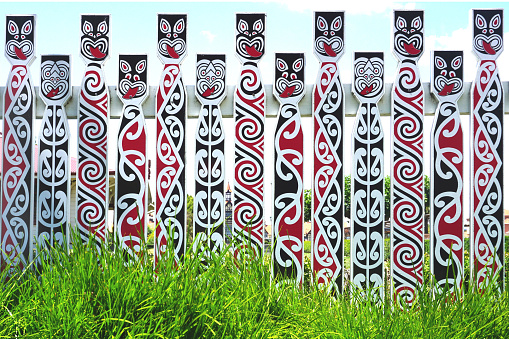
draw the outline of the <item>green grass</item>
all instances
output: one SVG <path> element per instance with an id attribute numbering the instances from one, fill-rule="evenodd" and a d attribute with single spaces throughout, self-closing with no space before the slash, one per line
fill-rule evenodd
<path id="1" fill-rule="evenodd" d="M 136 338 L 415 338 L 509 338 L 509 292 L 500 295 L 489 288 L 483 295 L 469 291 L 462 299 L 452 302 L 443 297 L 431 298 L 428 285 L 422 289 L 420 297 L 414 307 L 406 311 L 394 310 L 388 300 L 382 305 L 365 302 L 353 302 L 348 292 L 335 298 L 311 286 L 276 286 L 271 284 L 269 261 L 260 259 L 236 266 L 228 250 L 210 259 L 208 268 L 204 269 L 199 260 L 188 253 L 177 269 L 172 263 L 161 262 L 156 275 L 153 271 L 148 253 L 144 249 L 143 256 L 147 262 L 142 267 L 143 259 L 136 265 L 126 266 L 119 251 L 101 256 L 99 266 L 95 247 L 77 244 L 70 255 L 58 248 L 52 252 L 52 265 L 44 261 L 37 271 L 30 269 L 6 279 L 5 274 L 0 279 L 4 282 L 0 291 L 0 338 Z"/>

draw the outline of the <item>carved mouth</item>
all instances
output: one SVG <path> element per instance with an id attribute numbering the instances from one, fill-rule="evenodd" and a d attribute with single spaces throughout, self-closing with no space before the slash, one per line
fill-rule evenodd
<path id="1" fill-rule="evenodd" d="M 90 46 L 89 48 L 90 52 L 95 58 L 100 59 L 104 58 L 106 55 L 106 54 L 102 52 L 99 48 L 100 47 L 92 47 Z"/>
<path id="2" fill-rule="evenodd" d="M 14 48 L 16 56 L 21 60 L 26 60 L 27 58 L 27 56 L 23 53 L 21 49 L 15 46 Z"/>
<path id="3" fill-rule="evenodd" d="M 322 44 L 324 45 L 324 49 L 328 56 L 332 57 L 336 57 L 337 55 L 337 53 L 332 49 L 331 45 L 330 45 L 326 43 Z"/>
<path id="4" fill-rule="evenodd" d="M 482 42 L 484 50 L 489 54 L 491 55 L 495 55 L 496 53 L 496 51 L 492 48 L 490 44 L 483 40 Z"/>
<path id="5" fill-rule="evenodd" d="M 178 53 L 177 53 L 173 47 L 168 44 L 167 43 L 166 48 L 167 52 L 170 57 L 176 59 L 180 58 L 179 57 Z"/>
<path id="6" fill-rule="evenodd" d="M 406 44 L 408 43 L 403 43 L 405 51 L 409 54 L 412 55 L 416 55 L 420 53 L 422 51 L 418 49 L 412 44 L 414 43 Z"/>
<path id="7" fill-rule="evenodd" d="M 209 88 L 207 88 L 207 89 L 203 94 L 204 97 L 209 97 L 211 95 L 215 92 L 215 88 L 213 87 Z"/>
<path id="8" fill-rule="evenodd" d="M 360 94 L 362 95 L 366 95 L 372 92 L 373 90 L 373 84 L 369 85 L 371 86 L 366 86 L 361 92 Z"/>
<path id="9" fill-rule="evenodd" d="M 438 93 L 438 95 L 443 96 L 449 95 L 453 91 L 454 87 L 454 83 L 452 84 L 450 84 L 444 85 L 443 89 Z"/>
<path id="10" fill-rule="evenodd" d="M 262 55 L 262 53 L 255 48 L 257 47 L 251 46 L 246 46 L 245 48 L 247 53 L 252 57 L 258 57 Z"/>
<path id="11" fill-rule="evenodd" d="M 55 88 L 51 90 L 47 95 L 48 98 L 52 98 L 56 96 L 59 92 L 59 88 Z"/>
<path id="12" fill-rule="evenodd" d="M 131 87 L 123 97 L 125 99 L 130 99 L 134 98 L 138 91 L 138 87 Z"/>
<path id="13" fill-rule="evenodd" d="M 287 98 L 291 96 L 294 92 L 296 88 L 295 84 L 294 86 L 287 86 L 284 90 L 280 95 L 281 98 Z"/>

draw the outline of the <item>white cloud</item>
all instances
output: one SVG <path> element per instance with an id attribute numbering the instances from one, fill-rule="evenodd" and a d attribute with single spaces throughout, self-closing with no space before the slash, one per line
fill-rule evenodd
<path id="1" fill-rule="evenodd" d="M 216 37 L 216 35 L 209 31 L 208 31 L 203 30 L 203 31 L 199 32 L 206 37 L 210 44 L 211 43 L 212 43 Z"/>

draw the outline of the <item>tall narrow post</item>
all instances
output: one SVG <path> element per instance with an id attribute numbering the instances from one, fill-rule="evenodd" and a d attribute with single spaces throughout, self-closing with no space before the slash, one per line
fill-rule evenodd
<path id="1" fill-rule="evenodd" d="M 344 96 L 343 86 L 340 80 L 337 63 L 344 52 L 344 12 L 315 12 L 314 29 L 314 53 L 320 61 L 320 68 L 314 89 L 313 101 L 314 133 L 313 219 L 312 238 L 312 270 L 318 285 L 342 294 L 343 288 L 344 232 L 343 228 L 344 212 L 343 144 Z"/>
<path id="2" fill-rule="evenodd" d="M 355 122 L 352 137 L 353 151 L 351 225 L 351 278 L 352 286 L 359 289 L 362 294 L 366 293 L 376 302 L 383 301 L 384 295 L 384 240 L 384 167 L 383 132 L 377 103 L 382 98 L 384 91 L 384 56 L 382 52 L 354 52 L 354 82 L 352 88 L 353 93 L 360 103 Z"/>
<path id="3" fill-rule="evenodd" d="M 164 66 L 156 96 L 156 122 L 157 126 L 156 149 L 156 177 L 155 210 L 156 220 L 155 239 L 154 266 L 167 252 L 172 254 L 176 264 L 185 253 L 186 237 L 186 212 L 187 200 L 185 185 L 186 106 L 187 94 L 182 79 L 180 64 L 187 54 L 187 15 L 158 14 L 158 55 Z"/>
<path id="4" fill-rule="evenodd" d="M 118 136 L 115 193 L 116 191 L 116 207 L 115 212 L 116 226 L 116 234 L 120 246 L 130 257 L 125 259 L 132 263 L 132 259 L 138 260 L 137 254 L 141 248 L 142 242 L 146 240 L 146 192 L 147 180 L 146 141 L 146 127 L 142 108 L 142 104 L 148 96 L 147 87 L 147 55 L 119 55 L 119 79 L 117 94 L 124 105 Z"/>
<path id="5" fill-rule="evenodd" d="M 224 218 L 225 214 L 224 197 L 224 172 L 225 168 L 224 151 L 224 133 L 220 108 L 220 104 L 226 96 L 225 86 L 226 64 L 225 55 L 197 55 L 196 82 L 196 95 L 202 106 L 200 112 L 196 135 L 195 181 L 194 214 L 194 233 L 195 237 L 193 250 L 203 256 L 202 260 L 210 256 L 210 251 L 217 252 L 221 251 L 224 245 Z"/>
<path id="6" fill-rule="evenodd" d="M 87 244 L 92 236 L 99 251 L 106 237 L 106 228 L 108 224 L 109 181 L 108 160 L 108 123 L 110 103 L 109 92 L 105 82 L 105 75 L 102 67 L 109 56 L 110 15 L 81 15 L 81 33 L 80 54 L 86 65 L 85 72 L 78 101 L 78 160 L 76 182 L 76 222 L 82 241 Z"/>
<path id="7" fill-rule="evenodd" d="M 275 133 L 274 174 L 274 198 L 273 253 L 272 278 L 279 282 L 285 280 L 294 281 L 299 284 L 303 284 L 303 267 L 304 263 L 303 234 L 303 135 L 298 104 L 305 94 L 304 79 L 304 53 L 275 53 L 276 66 L 273 93 L 280 105 Z"/>
<path id="8" fill-rule="evenodd" d="M 472 274 L 476 288 L 482 290 L 494 279 L 501 282 L 500 287 L 503 291 L 504 277 L 504 221 L 503 198 L 503 145 L 504 135 L 503 126 L 504 100 L 503 89 L 496 61 L 503 49 L 503 9 L 497 10 L 473 10 L 473 48 L 475 53 L 480 60 L 476 76 L 472 85 L 471 108 L 471 208 L 470 258 Z"/>
<path id="9" fill-rule="evenodd" d="M 418 67 L 418 61 L 423 53 L 424 43 L 424 11 L 403 11 L 395 10 L 394 14 L 393 23 L 394 42 L 393 51 L 399 62 L 398 71 L 394 83 L 392 95 L 392 110 L 391 125 L 392 147 L 391 178 L 391 273 L 392 281 L 391 288 L 394 300 L 399 305 L 412 305 L 416 297 L 416 290 L 423 282 L 424 234 L 424 196 L 423 173 L 423 139 L 424 93 Z"/>
<path id="10" fill-rule="evenodd" d="M 233 221 L 234 251 L 235 258 L 263 257 L 264 249 L 264 139 L 265 119 L 265 92 L 258 64 L 263 56 L 265 49 L 265 14 L 236 14 L 236 54 L 242 64 L 241 73 L 234 96 L 235 132 L 235 167 Z"/>
<path id="11" fill-rule="evenodd" d="M 6 36 L 5 55 L 12 66 L 9 74 L 4 97 L 2 170 L 1 229 L 1 246 L 2 270 L 9 264 L 12 270 L 23 268 L 32 260 L 33 246 L 33 237 L 32 230 L 34 210 L 33 201 L 33 178 L 34 174 L 33 161 L 33 133 L 32 129 L 35 109 L 35 96 L 29 66 L 35 58 L 35 15 L 30 16 L 6 16 Z"/>
<path id="12" fill-rule="evenodd" d="M 463 132 L 461 124 L 460 113 L 457 102 L 463 93 L 463 51 L 434 51 L 432 55 L 432 75 L 431 90 L 439 101 L 431 134 L 431 229 L 430 261 L 435 294 L 439 294 L 443 291 L 454 292 L 462 292 L 464 254 L 463 253 Z"/>

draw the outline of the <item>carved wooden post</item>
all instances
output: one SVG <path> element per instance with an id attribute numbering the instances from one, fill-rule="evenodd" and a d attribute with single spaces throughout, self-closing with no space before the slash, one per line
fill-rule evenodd
<path id="1" fill-rule="evenodd" d="M 343 290 L 343 283 L 344 233 L 343 226 L 344 210 L 343 195 L 344 189 L 343 166 L 343 131 L 344 109 L 344 91 L 339 76 L 337 62 L 344 52 L 344 12 L 315 12 L 314 29 L 314 53 L 320 61 L 320 68 L 314 90 L 313 100 L 314 120 L 314 184 L 312 243 L 312 270 L 316 277 L 316 283 L 340 294 Z"/>
<path id="2" fill-rule="evenodd" d="M 498 279 L 501 283 L 500 287 L 503 291 L 504 277 L 504 221 L 503 198 L 503 142 L 504 138 L 503 125 L 504 101 L 502 85 L 497 67 L 496 60 L 503 49 L 503 10 L 473 10 L 473 48 L 475 53 L 480 60 L 476 77 L 472 86 L 471 109 L 471 199 L 471 235 L 471 262 L 472 276 L 478 289 L 484 289 L 492 278 Z"/>
<path id="3" fill-rule="evenodd" d="M 80 54 L 86 65 L 85 74 L 82 82 L 78 106 L 78 160 L 76 182 L 77 199 L 76 204 L 76 221 L 81 238 L 86 244 L 92 235 L 99 251 L 106 236 L 106 228 L 108 224 L 109 181 L 108 158 L 108 124 L 110 101 L 108 88 L 105 83 L 103 65 L 109 57 L 109 36 L 110 32 L 109 21 L 110 15 L 81 15 L 81 33 Z"/>
<path id="4" fill-rule="evenodd" d="M 197 55 L 196 84 L 196 96 L 202 104 L 196 134 L 195 183 L 194 212 L 194 228 L 195 240 L 193 249 L 206 257 L 210 255 L 210 251 L 219 252 L 224 246 L 224 218 L 225 214 L 224 197 L 224 133 L 220 108 L 220 104 L 226 96 L 225 85 L 225 78 L 226 68 L 225 55 Z"/>
<path id="5" fill-rule="evenodd" d="M 2 191 L 1 210 L 2 214 L 1 229 L 1 248 L 2 266 L 11 265 L 11 271 L 16 267 L 23 268 L 32 260 L 33 237 L 32 230 L 34 209 L 33 202 L 33 145 L 32 132 L 35 104 L 35 96 L 29 66 L 35 58 L 35 16 L 6 16 L 6 37 L 5 54 L 12 67 L 9 74 L 4 97 L 3 132 L 2 181 Z"/>
<path id="6" fill-rule="evenodd" d="M 42 55 L 41 60 L 41 84 L 39 94 L 46 105 L 39 135 L 37 188 L 37 229 L 36 234 L 38 243 L 41 248 L 61 246 L 66 247 L 70 243 L 69 232 L 70 178 L 69 129 L 66 112 L 64 106 L 72 94 L 70 84 L 70 55 Z M 64 244 L 64 236 L 67 238 Z"/>
<path id="7" fill-rule="evenodd" d="M 274 197 L 273 256 L 272 278 L 278 280 L 294 280 L 298 283 L 303 284 L 303 266 L 304 262 L 303 241 L 303 135 L 298 104 L 305 94 L 304 77 L 304 53 L 275 53 L 276 67 L 273 94 L 280 103 L 274 143 L 275 150 L 274 157 Z"/>
<path id="8" fill-rule="evenodd" d="M 265 52 L 265 14 L 236 14 L 236 54 L 242 64 L 241 74 L 235 92 L 234 103 L 235 125 L 235 167 L 233 220 L 234 254 L 237 259 L 244 255 L 246 258 L 263 256 L 264 250 L 264 144 L 265 106 L 265 92 L 258 64 Z"/>
<path id="9" fill-rule="evenodd" d="M 186 111 L 187 94 L 181 76 L 180 64 L 187 54 L 187 15 L 180 15 L 158 14 L 158 55 L 164 66 L 156 97 L 157 136 L 156 141 L 156 184 L 155 203 L 156 219 L 154 264 L 166 254 L 169 245 L 173 248 L 167 253 L 172 253 L 176 264 L 185 253 L 186 237 L 186 212 L 185 165 Z"/>
<path id="10" fill-rule="evenodd" d="M 141 244 L 146 238 L 146 170 L 147 166 L 146 155 L 146 130 L 144 117 L 142 109 L 142 103 L 148 97 L 147 86 L 147 55 L 119 55 L 119 79 L 117 94 L 124 105 L 118 136 L 118 147 L 116 171 L 116 183 L 115 187 L 116 193 L 116 232 L 121 248 L 127 252 L 131 258 L 137 260 Z"/>
<path id="11" fill-rule="evenodd" d="M 382 52 L 354 52 L 354 80 L 352 91 L 360 103 L 355 122 L 352 136 L 353 152 L 351 224 L 351 280 L 353 286 L 368 292 L 377 302 L 383 300 L 384 294 L 384 240 L 384 160 L 383 141 L 384 137 L 377 104 L 384 92 L 384 56 Z"/>
<path id="12" fill-rule="evenodd" d="M 432 76 L 431 91 L 439 101 L 432 130 L 431 139 L 431 241 L 430 249 L 431 255 L 431 273 L 434 278 L 434 293 L 440 293 L 444 290 L 451 292 L 462 291 L 463 269 L 463 132 L 461 124 L 459 108 L 457 103 L 463 92 L 463 51 L 434 51 L 432 55 Z"/>
<path id="13" fill-rule="evenodd" d="M 423 52 L 424 44 L 424 11 L 394 11 L 394 41 L 393 51 L 399 62 L 398 73 L 394 82 L 392 97 L 392 108 L 391 131 L 392 136 L 391 191 L 391 240 L 392 244 L 391 261 L 392 281 L 391 288 L 395 303 L 411 305 L 415 299 L 417 286 L 423 284 L 424 223 L 423 149 L 423 143 L 424 93 L 419 74 L 418 61 Z"/>

